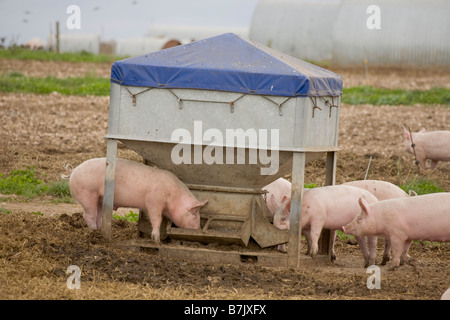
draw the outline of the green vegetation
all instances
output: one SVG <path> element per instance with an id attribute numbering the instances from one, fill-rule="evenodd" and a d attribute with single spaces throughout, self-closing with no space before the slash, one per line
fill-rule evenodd
<path id="1" fill-rule="evenodd" d="M 310 184 L 304 183 L 304 188 L 308 188 L 310 189 L 315 188 L 318 186 L 314 183 L 308 183 Z"/>
<path id="2" fill-rule="evenodd" d="M 109 79 L 89 76 L 81 77 L 73 77 L 61 79 L 54 77 L 39 78 L 31 77 L 26 77 L 17 71 L 6 75 L 0 75 L 0 91 L 5 92 L 36 93 L 34 94 L 49 94 L 56 91 L 61 94 L 68 95 L 78 95 L 83 96 L 87 95 L 108 96 L 110 92 L 110 84 Z"/>
<path id="3" fill-rule="evenodd" d="M 409 190 L 412 190 L 417 193 L 417 195 L 429 194 L 431 193 L 444 192 L 446 191 L 442 188 L 438 186 L 432 181 L 426 178 L 420 177 L 421 178 L 415 177 L 414 178 L 409 180 L 404 184 L 400 186 L 399 187 L 409 194 Z"/>
<path id="4" fill-rule="evenodd" d="M 27 93 L 48 94 L 55 91 L 67 95 L 94 95 L 105 96 L 109 95 L 109 90 L 110 86 L 109 79 L 94 77 L 74 77 L 63 79 L 52 77 L 41 78 L 25 77 L 20 72 L 12 72 L 14 73 L 0 75 L 0 92 L 18 92 Z M 357 86 L 359 87 L 344 88 L 341 102 L 349 104 L 394 105 L 435 104 L 450 105 L 450 89 L 440 88 L 433 88 L 429 90 L 413 90 L 395 89 L 377 88 L 370 86 Z M 53 61 L 83 62 L 102 63 L 109 63 L 126 58 L 112 55 L 99 55 L 86 52 L 76 53 L 59 53 L 41 50 L 34 51 L 18 47 L 12 47 L 12 48 L 0 50 L 0 58 L 11 59 Z"/>
<path id="5" fill-rule="evenodd" d="M 55 182 L 51 182 L 48 184 L 36 176 L 35 168 L 31 167 L 28 167 L 24 170 L 12 170 L 9 175 L 0 174 L 0 193 L 5 194 L 14 194 L 28 199 L 32 199 L 40 196 L 49 195 L 55 198 L 57 202 L 73 203 L 67 179 Z"/>
<path id="6" fill-rule="evenodd" d="M 344 87 L 341 102 L 354 105 L 358 104 L 385 105 L 402 105 L 425 104 L 439 104 L 450 105 L 450 90 L 443 88 L 433 88 L 429 90 L 412 90 L 394 89 L 376 88 L 369 86 L 357 86 L 359 87 L 345 88 Z"/>
<path id="7" fill-rule="evenodd" d="M 54 202 L 61 203 L 73 203 L 73 201 L 69 186 L 69 184 L 68 180 L 60 180 L 55 182 L 53 181 L 50 182 L 48 187 L 47 194 L 52 196 L 55 198 Z"/>
<path id="8" fill-rule="evenodd" d="M 54 61 L 81 62 L 110 63 L 119 60 L 126 58 L 112 55 L 96 54 L 90 53 L 83 51 L 79 53 L 58 53 L 49 51 L 41 50 L 31 50 L 19 47 L 12 47 L 4 50 L 0 50 L 0 58 L 12 59 L 29 60 Z"/>
<path id="9" fill-rule="evenodd" d="M 138 213 L 134 213 L 131 209 L 129 213 L 122 216 L 117 214 L 118 213 L 113 213 L 113 218 L 119 220 L 124 220 L 130 222 L 137 222 L 139 218 L 139 214 Z"/>
<path id="10" fill-rule="evenodd" d="M 7 194 L 13 194 L 20 195 L 24 196 L 28 198 L 32 198 L 43 195 L 48 191 L 48 187 L 43 180 L 38 179 L 35 175 L 35 168 L 27 167 L 27 170 L 12 170 L 10 174 L 6 177 L 2 174 L 0 174 L 0 193 Z"/>
<path id="11" fill-rule="evenodd" d="M 0 214 L 10 214 L 12 213 L 11 210 L 5 209 L 7 208 L 0 207 Z"/>
<path id="12" fill-rule="evenodd" d="M 63 78 L 49 77 L 44 78 L 26 77 L 21 72 L 10 72 L 12 73 L 0 75 L 0 92 L 13 92 L 43 94 L 49 94 L 53 92 L 57 92 L 64 95 L 76 95 L 83 96 L 87 95 L 106 96 L 110 95 L 110 83 L 109 79 L 92 76 Z M 443 88 L 433 88 L 429 90 L 413 90 L 391 89 L 377 88 L 363 86 L 359 87 L 345 88 L 342 97 L 342 102 L 349 104 L 395 105 L 432 104 L 437 104 L 450 105 L 450 90 Z"/>

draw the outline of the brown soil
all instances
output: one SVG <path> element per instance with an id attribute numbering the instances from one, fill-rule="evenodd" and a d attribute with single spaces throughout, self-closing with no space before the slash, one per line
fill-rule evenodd
<path id="1" fill-rule="evenodd" d="M 381 289 L 369 290 L 366 285 L 368 277 L 358 247 L 341 240 L 336 243 L 337 260 L 333 264 L 296 270 L 290 269 L 264 268 L 254 264 L 234 265 L 208 265 L 200 262 L 178 261 L 139 251 L 120 249 L 107 243 L 98 232 L 89 230 L 81 217 L 81 207 L 77 204 L 53 204 L 46 198 L 21 203 L 20 197 L 0 196 L 0 299 L 260 299 L 437 299 L 450 285 L 450 243 L 436 244 L 413 243 L 409 254 L 416 259 L 416 267 L 404 266 L 393 272 L 381 266 Z M 1 93 L 0 98 L 0 173 L 7 174 L 13 169 L 23 169 L 30 165 L 36 167 L 38 174 L 46 180 L 56 180 L 67 174 L 66 165 L 76 166 L 89 158 L 105 156 L 109 97 L 80 97 L 59 95 L 9 94 Z M 338 183 L 364 178 L 370 155 L 372 159 L 367 178 L 390 181 L 398 185 L 418 175 L 412 156 L 404 152 L 401 124 L 406 123 L 414 132 L 425 126 L 429 130 L 449 130 L 450 108 L 442 106 L 401 106 L 341 105 L 338 163 L 336 178 Z M 108 77 L 109 65 L 34 62 L 28 65 L 20 61 L 0 60 L 0 72 L 18 71 L 28 75 L 43 76 L 50 74 L 62 76 L 92 71 Z M 395 69 L 386 77 L 386 70 L 371 70 L 373 86 L 416 88 L 421 81 L 433 82 L 433 86 L 449 87 L 449 74 L 421 71 L 422 79 L 410 80 L 411 73 Z M 450 163 L 439 163 L 437 170 L 421 172 L 419 176 L 425 176 L 450 192 Z M 112 222 L 114 242 L 137 238 L 136 224 L 117 220 Z M 305 182 L 323 185 L 325 176 L 324 158 L 308 164 Z M 81 269 L 81 290 L 69 290 L 66 285 L 67 277 L 66 270 L 69 265 L 78 265 Z M 365 84 L 365 76 L 361 70 L 335 70 L 343 76 L 345 83 Z M 139 161 L 143 160 L 136 154 L 120 146 L 118 156 Z M 379 258 L 383 241 L 379 241 Z"/>

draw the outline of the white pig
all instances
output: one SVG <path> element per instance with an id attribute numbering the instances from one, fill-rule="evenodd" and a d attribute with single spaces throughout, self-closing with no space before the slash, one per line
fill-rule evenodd
<path id="1" fill-rule="evenodd" d="M 450 288 L 448 288 L 442 295 L 440 299 L 443 300 L 450 300 Z"/>
<path id="2" fill-rule="evenodd" d="M 392 199 L 397 198 L 405 198 L 410 196 L 407 193 L 397 186 L 389 182 L 377 180 L 358 180 L 354 181 L 345 183 L 345 185 L 349 185 L 362 188 L 372 193 L 379 201 Z M 385 245 L 382 262 L 381 264 L 384 265 L 389 261 L 390 257 L 390 252 L 391 246 L 389 240 L 385 238 Z M 410 191 L 410 193 L 415 191 Z"/>
<path id="3" fill-rule="evenodd" d="M 274 215 L 276 210 L 282 203 L 283 197 L 291 197 L 291 182 L 283 178 L 278 178 L 278 179 L 267 185 L 261 189 L 268 191 L 265 195 L 265 200 L 268 208 L 272 216 Z"/>
<path id="4" fill-rule="evenodd" d="M 147 212 L 152 225 L 152 240 L 160 242 L 160 228 L 163 214 L 179 227 L 190 229 L 200 229 L 200 220 L 199 209 L 206 204 L 207 200 L 201 202 L 196 199 L 189 190 L 175 175 L 168 171 L 154 168 L 132 161 L 121 159 L 117 159 L 116 163 L 114 197 L 114 209 L 121 207 L 130 207 L 139 208 Z M 69 184 L 72 196 L 82 206 L 84 211 L 83 216 L 89 228 L 94 229 L 100 228 L 102 216 L 102 206 L 104 193 L 106 158 L 95 158 L 84 162 L 74 169 L 70 177 Z"/>
<path id="5" fill-rule="evenodd" d="M 410 153 L 415 154 L 411 144 L 414 143 L 415 147 L 414 147 L 417 160 L 421 169 L 426 169 L 426 160 L 429 159 L 432 161 L 430 165 L 431 169 L 435 169 L 439 161 L 450 161 L 450 131 L 432 131 L 428 132 L 424 129 L 412 134 L 403 127 L 405 139 L 405 150 Z M 411 134 L 412 136 L 412 142 L 411 141 Z"/>
<path id="6" fill-rule="evenodd" d="M 354 186 L 338 185 L 333 185 L 305 190 L 303 193 L 301 226 L 302 232 L 306 237 L 308 242 L 308 253 L 313 257 L 317 256 L 318 248 L 318 240 L 323 228 L 332 230 L 331 236 L 333 240 L 331 251 L 332 260 L 335 260 L 334 241 L 336 230 L 342 230 L 342 221 L 351 222 L 360 211 L 358 200 L 363 195 L 371 202 L 377 202 L 376 197 L 366 190 Z M 366 267 L 375 263 L 376 255 L 376 237 L 368 237 L 369 249 L 367 247 L 365 237 L 355 237 L 359 245 L 363 255 Z M 281 230 L 289 229 L 290 207 L 290 199 L 285 199 L 282 206 L 277 209 L 274 218 L 274 225 Z"/>
<path id="7" fill-rule="evenodd" d="M 344 232 L 358 237 L 367 236 L 382 236 L 389 239 L 392 247 L 393 255 L 393 263 L 390 269 L 394 269 L 400 265 L 400 261 L 405 262 L 411 262 L 411 258 L 407 253 L 410 245 L 413 240 L 424 240 L 445 242 L 450 240 L 450 193 L 437 193 L 406 198 L 386 200 L 375 203 L 368 203 L 364 197 L 359 200 L 359 204 L 361 208 L 361 212 L 354 220 L 343 227 Z"/>

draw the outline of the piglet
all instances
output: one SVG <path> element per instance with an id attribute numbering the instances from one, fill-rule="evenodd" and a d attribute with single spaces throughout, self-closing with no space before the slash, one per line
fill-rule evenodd
<path id="1" fill-rule="evenodd" d="M 413 193 L 416 195 L 414 191 L 410 190 L 409 195 L 407 193 L 397 186 L 389 182 L 377 180 L 358 180 L 356 181 L 348 182 L 343 185 L 349 185 L 357 187 L 362 188 L 372 193 L 379 201 L 397 198 L 404 198 L 408 197 Z M 385 238 L 385 244 L 382 262 L 381 264 L 384 265 L 388 262 L 390 258 L 390 254 L 391 246 L 389 240 Z"/>
<path id="2" fill-rule="evenodd" d="M 358 237 L 369 236 L 382 236 L 388 238 L 391 244 L 393 253 L 393 263 L 390 269 L 394 269 L 400 265 L 400 261 L 405 262 L 411 262 L 411 258 L 407 253 L 410 245 L 413 240 L 424 240 L 445 242 L 450 240 L 450 193 L 437 193 L 425 195 L 380 201 L 375 203 L 369 203 L 363 196 L 359 201 L 361 212 L 355 218 L 355 219 L 343 227 L 344 232 Z"/>
<path id="3" fill-rule="evenodd" d="M 426 160 L 430 158 L 431 162 L 430 166 L 432 170 L 435 169 L 439 161 L 450 161 L 450 131 L 432 131 L 428 132 L 424 129 L 412 134 L 403 127 L 405 139 L 405 151 L 414 154 L 414 151 L 419 165 L 421 169 L 426 169 Z M 412 146 L 414 143 L 414 149 Z"/>
<path id="4" fill-rule="evenodd" d="M 450 288 L 448 288 L 442 295 L 440 299 L 443 300 L 450 300 Z"/>
<path id="5" fill-rule="evenodd" d="M 152 240 L 160 242 L 160 228 L 163 214 L 179 227 L 189 229 L 200 229 L 200 220 L 199 209 L 206 204 L 207 200 L 201 202 L 196 199 L 189 190 L 175 175 L 168 171 L 154 168 L 132 161 L 117 158 L 116 164 L 114 196 L 114 209 L 121 207 L 130 207 L 139 208 L 147 212 L 152 225 Z M 106 158 L 89 159 L 74 169 L 70 177 L 69 184 L 72 196 L 82 206 L 84 211 L 83 216 L 89 228 L 94 229 L 100 228 L 102 221 L 102 206 L 104 193 Z"/>
<path id="6" fill-rule="evenodd" d="M 342 230 L 342 221 L 351 222 L 360 211 L 358 200 L 363 195 L 367 198 L 369 202 L 377 202 L 376 197 L 366 190 L 354 186 L 338 185 L 333 185 L 305 190 L 303 193 L 301 227 L 302 233 L 306 236 L 308 243 L 308 253 L 313 257 L 317 256 L 318 248 L 318 240 L 323 228 L 332 230 L 331 236 L 333 240 L 331 248 L 331 255 L 333 261 L 336 257 L 334 249 L 335 230 Z M 355 237 L 359 245 L 363 255 L 366 267 L 375 263 L 376 255 L 376 244 L 377 237 L 368 237 L 369 249 L 367 247 L 365 237 Z M 289 229 L 290 224 L 289 220 L 290 216 L 290 199 L 285 198 L 283 202 L 282 206 L 278 208 L 274 216 L 274 226 L 282 230 Z"/>
<path id="7" fill-rule="evenodd" d="M 291 197 L 291 183 L 287 180 L 283 178 L 278 178 L 278 179 L 267 185 L 261 189 L 267 191 L 264 197 L 268 208 L 272 216 L 274 215 L 276 210 L 282 203 L 283 197 Z"/>

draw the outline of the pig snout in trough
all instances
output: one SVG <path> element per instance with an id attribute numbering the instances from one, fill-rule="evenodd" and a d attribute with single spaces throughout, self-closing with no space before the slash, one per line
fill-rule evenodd
<path id="1" fill-rule="evenodd" d="M 372 203 L 378 201 L 371 193 L 366 190 L 351 186 L 339 185 L 335 185 L 304 190 L 302 204 L 302 213 L 301 226 L 302 234 L 306 236 L 308 243 L 308 254 L 315 258 L 318 251 L 318 240 L 323 228 L 332 230 L 332 240 L 331 251 L 332 261 L 336 258 L 334 248 L 335 230 L 342 230 L 341 221 L 352 221 L 356 215 L 360 214 L 360 208 L 358 204 L 358 199 L 363 195 L 367 197 Z M 366 266 L 375 264 L 376 256 L 376 237 L 368 237 L 369 249 L 367 246 L 365 237 L 355 237 L 359 245 L 363 255 Z M 280 229 L 289 229 L 290 225 L 290 199 L 284 199 L 283 204 L 277 210 L 274 216 L 274 226 Z"/>
<path id="2" fill-rule="evenodd" d="M 164 215 L 180 228 L 193 229 L 200 229 L 200 218 L 199 209 L 207 203 L 207 201 L 198 201 L 185 185 L 173 174 L 169 171 L 153 168 L 137 162 L 121 159 L 117 159 L 116 163 L 114 197 L 114 209 L 121 207 L 131 207 L 143 209 L 148 215 L 152 225 L 152 240 L 160 242 L 160 226 Z M 69 181 L 69 185 L 73 198 L 83 206 L 83 216 L 89 228 L 94 229 L 100 228 L 102 221 L 102 208 L 104 192 L 106 161 L 105 157 L 88 160 L 73 170 Z"/>
<path id="3" fill-rule="evenodd" d="M 363 196 L 359 201 L 361 212 L 352 221 L 343 227 L 344 232 L 356 236 L 383 236 L 390 240 L 393 257 L 392 265 L 390 269 L 394 269 L 402 263 L 412 263 L 412 259 L 408 254 L 408 250 L 413 240 L 422 240 L 437 241 L 441 242 L 450 241 L 450 193 L 436 193 L 425 195 L 380 201 L 376 203 L 369 204 Z"/>
<path id="4" fill-rule="evenodd" d="M 405 140 L 405 151 L 414 154 L 415 152 L 416 160 L 421 169 L 425 169 L 427 159 L 431 160 L 430 168 L 435 169 L 439 161 L 450 161 L 450 131 L 427 131 L 423 129 L 415 133 L 411 133 L 403 127 L 403 129 Z"/>

